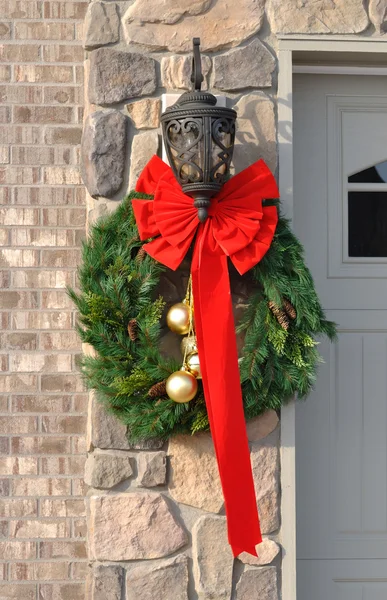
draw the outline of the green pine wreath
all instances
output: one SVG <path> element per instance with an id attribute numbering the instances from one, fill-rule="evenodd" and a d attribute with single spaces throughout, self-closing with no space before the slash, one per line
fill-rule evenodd
<path id="1" fill-rule="evenodd" d="M 132 192 L 112 214 L 101 219 L 92 228 L 83 248 L 82 263 L 79 269 L 79 292 L 68 290 L 79 311 L 78 331 L 82 341 L 95 348 L 94 356 L 84 356 L 81 361 L 81 368 L 89 387 L 96 390 L 97 398 L 128 427 L 129 435 L 133 441 L 157 438 L 166 439 L 178 433 L 192 433 L 209 429 L 208 419 L 201 380 L 196 398 L 189 403 L 177 404 L 167 397 L 164 383 L 169 375 L 181 367 L 181 359 L 166 354 L 161 345 L 168 305 L 159 292 L 160 280 L 167 269 L 146 254 L 139 239 L 131 204 L 132 198 L 149 199 L 153 196 Z M 250 419 L 268 409 L 278 409 L 294 395 L 303 398 L 311 391 L 316 377 L 317 364 L 321 360 L 316 345 L 315 337 L 323 334 L 333 340 L 336 332 L 335 325 L 326 319 L 315 290 L 311 275 L 304 261 L 303 248 L 292 232 L 286 219 L 280 216 L 272 245 L 262 261 L 244 276 L 251 283 L 246 305 L 237 325 L 237 332 L 244 340 L 240 360 L 240 371 L 246 419 Z"/>

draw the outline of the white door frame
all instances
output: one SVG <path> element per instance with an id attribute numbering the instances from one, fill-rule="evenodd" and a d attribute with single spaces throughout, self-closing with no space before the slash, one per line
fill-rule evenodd
<path id="1" fill-rule="evenodd" d="M 293 133 L 292 129 L 293 117 L 292 99 L 293 85 L 293 72 L 302 73 L 330 74 L 387 75 L 387 37 L 333 36 L 326 35 L 312 36 L 279 36 L 278 43 L 279 75 L 278 80 L 278 137 L 279 159 L 279 186 L 283 210 L 290 220 L 293 215 Z M 295 405 L 294 401 L 283 407 L 281 413 L 281 486 L 282 490 L 281 509 L 282 520 L 281 535 L 281 542 L 283 550 L 282 573 L 282 599 L 287 600 L 296 600 L 296 496 L 295 443 Z"/>

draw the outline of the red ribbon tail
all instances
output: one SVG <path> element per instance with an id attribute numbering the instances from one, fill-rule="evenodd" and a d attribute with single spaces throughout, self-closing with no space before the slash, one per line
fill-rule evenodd
<path id="1" fill-rule="evenodd" d="M 235 557 L 245 551 L 256 556 L 255 546 L 262 541 L 246 429 L 238 363 L 238 358 L 227 261 L 227 257 L 211 249 L 208 242 L 208 227 L 199 229 L 192 264 L 192 275 L 196 331 L 205 397 L 223 492 L 228 526 L 228 539 Z"/>

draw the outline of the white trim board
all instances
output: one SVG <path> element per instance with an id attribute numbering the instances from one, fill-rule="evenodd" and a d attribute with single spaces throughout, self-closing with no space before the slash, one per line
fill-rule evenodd
<path id="1" fill-rule="evenodd" d="M 302 74 L 319 74 L 346 75 L 387 76 L 387 67 L 377 67 L 334 65 L 299 65 L 297 64 L 292 66 L 293 73 Z"/>
<path id="2" fill-rule="evenodd" d="M 279 164 L 279 186 L 283 206 L 286 214 L 291 220 L 293 213 L 293 119 L 292 97 L 293 89 L 292 76 L 293 72 L 311 73 L 333 73 L 324 69 L 336 69 L 336 74 L 353 74 L 362 75 L 387 74 L 387 37 L 375 38 L 351 36 L 293 36 L 279 36 L 278 57 L 279 63 L 278 86 L 278 142 Z M 282 600 L 296 600 L 296 496 L 295 461 L 295 403 L 291 402 L 281 410 L 281 486 L 282 490 L 281 507 L 282 522 L 281 533 L 281 542 L 283 549 L 282 578 Z M 330 56 L 329 65 L 324 66 L 323 57 Z M 354 55 L 349 67 L 347 58 L 350 54 Z M 312 64 L 319 59 L 319 65 Z M 369 72 L 377 68 L 377 73 Z M 383 66 L 376 68 L 376 64 Z"/>

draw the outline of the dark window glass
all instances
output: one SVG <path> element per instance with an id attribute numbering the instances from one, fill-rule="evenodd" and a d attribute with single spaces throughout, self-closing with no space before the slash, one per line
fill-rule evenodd
<path id="1" fill-rule="evenodd" d="M 387 161 L 384 161 L 366 169 L 352 175 L 348 177 L 348 183 L 387 183 Z"/>
<path id="2" fill-rule="evenodd" d="M 387 257 L 387 192 L 365 192 L 348 192 L 348 199 L 349 249 L 348 247 L 349 256 L 356 257 Z"/>

